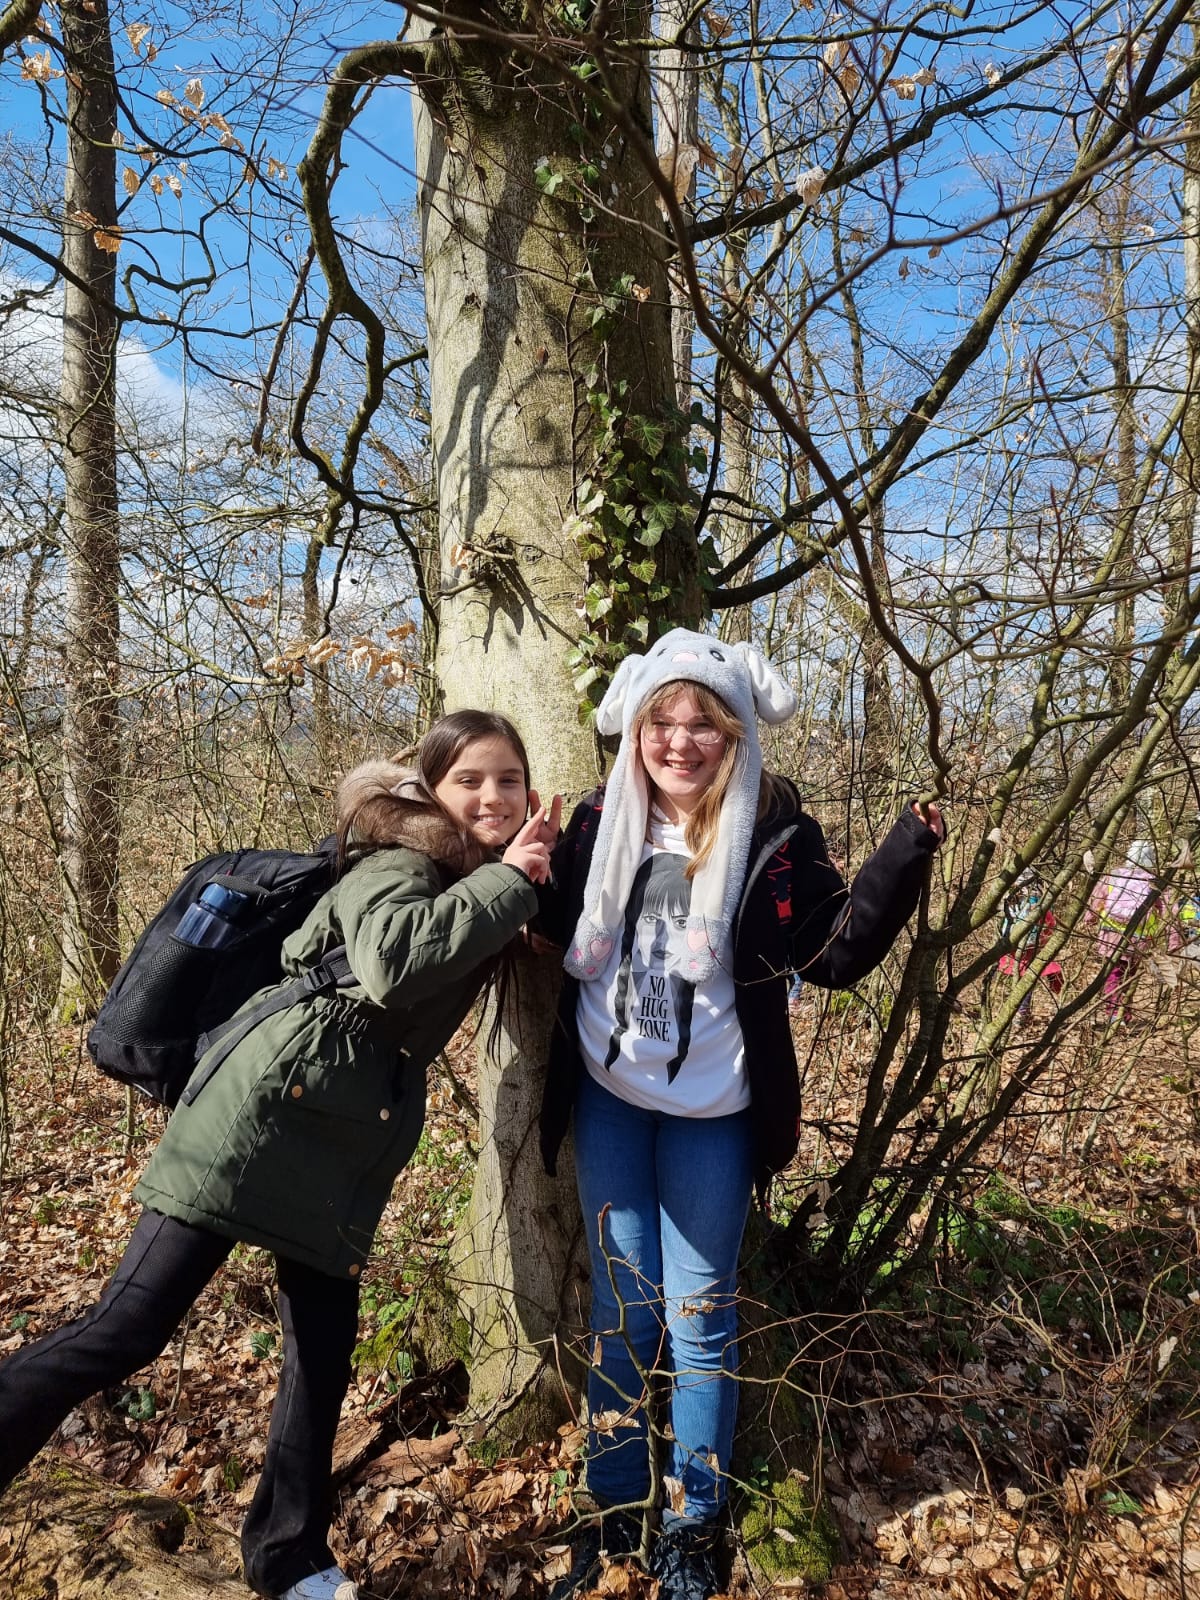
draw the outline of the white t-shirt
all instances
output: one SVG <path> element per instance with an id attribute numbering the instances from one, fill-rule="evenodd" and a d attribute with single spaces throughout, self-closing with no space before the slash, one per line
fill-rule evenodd
<path id="1" fill-rule="evenodd" d="M 671 824 L 657 808 L 651 808 L 648 841 L 630 895 L 621 936 L 600 976 L 580 983 L 577 1022 L 582 1058 L 591 1076 L 615 1095 L 639 1107 L 693 1117 L 718 1117 L 740 1111 L 750 1104 L 732 975 L 722 970 L 704 984 L 696 987 L 680 976 L 692 883 L 685 876 L 689 858 L 682 825 Z"/>

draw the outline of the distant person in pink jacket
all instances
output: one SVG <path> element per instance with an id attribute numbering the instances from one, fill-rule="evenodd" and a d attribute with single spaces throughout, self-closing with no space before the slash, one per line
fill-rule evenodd
<path id="1" fill-rule="evenodd" d="M 1088 920 L 1099 925 L 1096 948 L 1106 969 L 1104 985 L 1104 1012 L 1108 1023 L 1128 1023 L 1132 1016 L 1132 994 L 1143 958 L 1166 931 L 1173 949 L 1178 943 L 1177 929 L 1157 885 L 1153 847 L 1147 840 L 1136 840 L 1129 846 L 1125 862 L 1098 881 L 1089 903 Z"/>

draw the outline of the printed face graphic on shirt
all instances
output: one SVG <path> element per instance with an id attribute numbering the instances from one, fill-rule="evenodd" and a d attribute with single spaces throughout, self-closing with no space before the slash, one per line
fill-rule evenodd
<path id="1" fill-rule="evenodd" d="M 686 857 L 668 853 L 655 853 L 637 870 L 627 906 L 614 999 L 615 1022 L 604 1066 L 610 1068 L 622 1049 L 636 1061 L 640 1052 L 660 1058 L 666 1050 L 668 1083 L 673 1082 L 690 1048 L 694 986 L 681 977 L 678 970 L 686 954 L 686 930 L 692 888 L 685 875 Z"/>
<path id="2" fill-rule="evenodd" d="M 676 935 L 676 948 L 682 948 L 682 939 L 686 932 L 688 911 L 686 905 L 682 911 L 643 911 L 638 920 L 637 943 L 639 950 L 644 954 L 647 964 L 665 965 L 672 946 L 672 935 Z"/>

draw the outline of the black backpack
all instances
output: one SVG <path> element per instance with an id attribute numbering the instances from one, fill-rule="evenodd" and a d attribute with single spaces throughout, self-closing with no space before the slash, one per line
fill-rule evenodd
<path id="1" fill-rule="evenodd" d="M 336 880 L 336 844 L 330 837 L 312 855 L 280 850 L 242 849 L 210 855 L 191 867 L 143 932 L 114 979 L 87 1037 L 88 1050 L 100 1071 L 171 1107 L 179 1101 L 198 1060 L 219 1037 L 225 1045 L 206 1065 L 204 1083 L 241 1039 L 264 1017 L 296 1003 L 302 996 L 327 991 L 354 981 L 343 947 L 328 952 L 321 962 L 288 984 L 282 984 L 281 946 Z M 229 942 L 214 948 L 195 945 L 175 937 L 182 918 L 212 883 L 248 897 Z M 229 1020 L 257 990 L 280 984 L 232 1028 Z M 194 1081 L 185 1098 L 193 1100 L 204 1084 Z"/>

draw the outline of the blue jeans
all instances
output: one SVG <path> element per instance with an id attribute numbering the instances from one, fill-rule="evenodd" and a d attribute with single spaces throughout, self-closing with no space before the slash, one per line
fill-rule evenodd
<path id="1" fill-rule="evenodd" d="M 650 1438 L 643 1372 L 669 1384 L 670 1456 L 665 1470 L 684 1485 L 684 1516 L 701 1519 L 714 1517 L 724 1501 L 737 1407 L 737 1261 L 752 1188 L 752 1141 L 748 1111 L 717 1118 L 688 1118 L 634 1107 L 610 1093 L 582 1071 L 574 1122 L 577 1177 L 592 1266 L 591 1357 L 587 1486 L 604 1506 L 644 1502 L 650 1488 Z"/>

